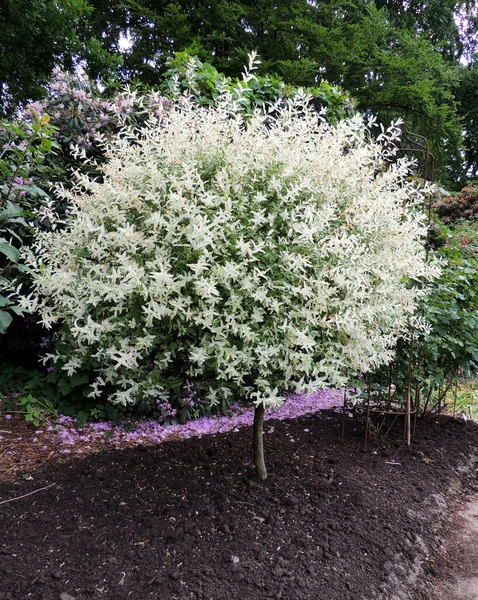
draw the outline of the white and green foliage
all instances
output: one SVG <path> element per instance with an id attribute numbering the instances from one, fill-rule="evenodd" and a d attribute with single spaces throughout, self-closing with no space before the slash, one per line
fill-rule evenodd
<path id="1" fill-rule="evenodd" d="M 63 325 L 57 360 L 69 374 L 85 368 L 97 371 L 93 394 L 107 393 L 112 402 L 125 404 L 166 399 L 179 390 L 189 389 L 206 397 L 211 404 L 243 397 L 269 405 L 279 403 L 288 389 L 306 390 L 330 384 L 343 386 L 349 373 L 366 371 L 390 360 L 397 337 L 404 332 L 423 290 L 410 281 L 434 276 L 438 268 L 426 263 L 422 242 L 426 227 L 420 211 L 421 194 L 407 179 L 408 167 L 404 161 L 390 163 L 397 126 L 371 142 L 369 129 L 359 117 L 330 126 L 308 107 L 308 99 L 299 95 L 287 106 L 272 106 L 268 116 L 260 112 L 245 117 L 240 109 L 241 95 L 224 92 L 213 106 L 199 106 L 184 96 L 178 97 L 164 120 L 151 120 L 139 131 L 130 130 L 109 143 L 102 182 L 79 174 L 73 191 L 60 190 L 72 206 L 67 229 L 40 234 L 37 242 L 35 292 L 27 303 L 38 310 L 45 325 L 60 321 Z"/>

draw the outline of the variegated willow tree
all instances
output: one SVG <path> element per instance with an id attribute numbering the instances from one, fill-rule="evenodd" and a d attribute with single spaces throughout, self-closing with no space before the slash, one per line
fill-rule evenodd
<path id="1" fill-rule="evenodd" d="M 241 398 L 255 403 L 255 464 L 259 478 L 266 478 L 261 436 L 265 408 L 282 403 L 288 391 L 303 392 L 326 386 L 344 386 L 352 373 L 365 372 L 391 360 L 396 339 L 407 329 L 424 288 L 412 282 L 434 277 L 439 269 L 426 261 L 423 243 L 426 226 L 420 210 L 422 192 L 409 180 L 406 160 L 393 160 L 393 143 L 400 130 L 395 126 L 372 141 L 370 126 L 359 116 L 329 126 L 313 108 L 304 94 L 246 115 L 240 108 L 246 93 L 239 85 L 233 93 L 226 88 L 212 106 L 201 106 L 182 93 L 162 115 L 153 117 L 139 130 L 126 130 L 106 146 L 107 159 L 101 180 L 79 174 L 73 190 L 57 190 L 72 206 L 67 227 L 39 235 L 31 262 L 36 271 L 33 295 L 25 303 L 38 311 L 45 326 L 62 321 L 61 338 L 54 360 L 70 375 L 82 368 L 95 371 L 92 396 L 101 395 L 120 405 L 168 402 L 172 393 L 197 394 L 212 406 Z"/>

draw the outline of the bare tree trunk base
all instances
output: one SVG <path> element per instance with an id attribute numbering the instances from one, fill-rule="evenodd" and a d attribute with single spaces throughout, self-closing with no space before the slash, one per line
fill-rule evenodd
<path id="1" fill-rule="evenodd" d="M 265 409 L 263 403 L 257 405 L 254 412 L 253 435 L 253 452 L 254 464 L 257 476 L 261 480 L 265 480 L 267 477 L 267 472 L 264 459 L 263 442 L 263 431 L 264 415 Z"/>

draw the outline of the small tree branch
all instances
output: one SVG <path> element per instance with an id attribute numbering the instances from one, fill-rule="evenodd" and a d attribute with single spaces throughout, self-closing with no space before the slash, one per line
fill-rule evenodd
<path id="1" fill-rule="evenodd" d="M 55 483 L 53 483 L 49 485 L 38 489 L 23 495 L 9 499 L 1 501 L 0 500 L 0 505 L 6 503 L 21 499 L 36 493 L 47 489 L 55 485 Z"/>

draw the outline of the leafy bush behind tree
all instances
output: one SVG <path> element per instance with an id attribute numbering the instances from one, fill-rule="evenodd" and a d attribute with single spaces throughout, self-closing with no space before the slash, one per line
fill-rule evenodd
<path id="1" fill-rule="evenodd" d="M 22 315 L 22 311 L 15 300 L 18 296 L 19 286 L 29 280 L 29 269 L 21 262 L 19 248 L 33 238 L 34 226 L 45 225 L 45 221 L 48 217 L 40 209 L 45 206 L 46 194 L 40 186 L 49 178 L 50 170 L 45 162 L 46 155 L 57 146 L 52 139 L 55 129 L 49 125 L 50 118 L 46 115 L 40 118 L 33 112 L 31 119 L 20 123 L 0 122 L 0 142 L 1 146 L 0 161 L 1 182 L 0 187 L 0 335 L 6 330 L 13 320 L 12 314 Z"/>
<path id="2" fill-rule="evenodd" d="M 459 378 L 475 376 L 478 370 L 478 236 L 476 222 L 463 222 L 451 229 L 443 225 L 435 227 L 438 231 L 433 241 L 436 247 L 434 254 L 442 263 L 441 275 L 429 284 L 429 293 L 422 299 L 419 310 L 430 326 L 426 332 L 415 331 L 411 355 L 411 375 L 412 397 L 419 393 L 422 414 L 427 408 L 435 409 L 443 404 Z M 396 388 L 394 400 L 405 404 L 410 355 L 410 339 L 401 339 L 398 344 L 392 366 L 392 380 Z M 387 389 L 390 374 L 388 368 L 382 368 L 374 374 L 374 382 Z"/>

